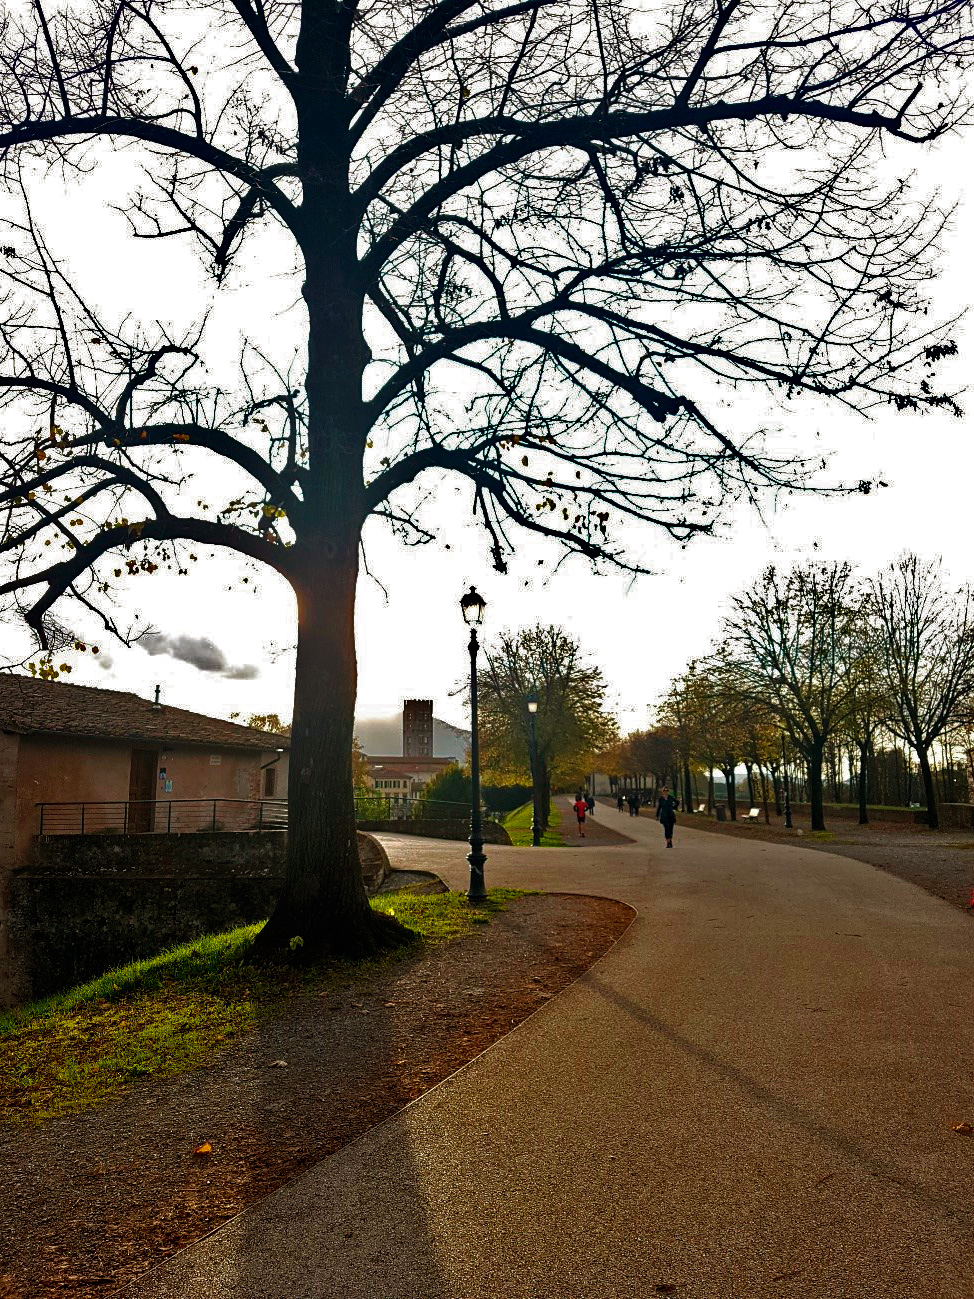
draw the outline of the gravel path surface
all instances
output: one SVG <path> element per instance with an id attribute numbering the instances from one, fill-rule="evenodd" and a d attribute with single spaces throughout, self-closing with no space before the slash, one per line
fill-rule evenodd
<path id="1" fill-rule="evenodd" d="M 811 834 L 809 821 L 797 819 L 791 832 L 785 830 L 782 821 L 772 816 L 772 826 L 714 822 L 704 817 L 680 817 L 680 823 L 689 828 L 765 842 L 775 842 L 838 855 L 870 864 L 910 882 L 962 909 L 968 909 L 974 887 L 974 833 L 970 830 L 931 831 L 921 826 L 912 827 L 880 822 L 862 828 L 852 821 L 834 820 L 823 838 Z"/>
<path id="2" fill-rule="evenodd" d="M 533 850 L 494 847 L 488 854 L 487 882 L 604 893 L 637 906 L 639 918 L 603 960 L 488 1051 L 397 1115 L 138 1283 L 130 1299 L 539 1299 L 642 1299 L 660 1293 L 700 1299 L 966 1299 L 974 1293 L 972 1176 L 974 1139 L 953 1129 L 974 1119 L 974 1045 L 967 1026 L 974 993 L 974 930 L 966 916 L 900 879 L 834 853 L 678 828 L 674 850 L 664 849 L 655 822 L 599 811 L 607 823 L 640 838 L 634 846 Z M 425 859 L 456 887 L 463 875 L 445 847 L 422 845 Z"/>
<path id="3" fill-rule="evenodd" d="M 219 1055 L 211 1067 L 165 1081 L 138 1085 L 118 1104 L 56 1121 L 43 1129 L 0 1129 L 0 1298 L 23 1299 L 107 1295 L 389 1117 L 490 1045 L 585 970 L 630 924 L 633 912 L 619 903 L 580 897 L 538 896 L 521 899 L 469 937 L 390 966 L 377 977 L 305 1000 Z M 194 1158 L 195 1147 L 210 1141 L 213 1155 Z M 462 845 L 447 845 L 462 862 Z"/>

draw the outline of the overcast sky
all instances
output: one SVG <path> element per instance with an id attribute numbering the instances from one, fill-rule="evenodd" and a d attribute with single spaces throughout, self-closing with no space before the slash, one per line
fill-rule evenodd
<path id="1" fill-rule="evenodd" d="M 463 699 L 455 693 L 467 666 L 466 636 L 457 601 L 472 582 L 489 601 L 484 635 L 540 620 L 566 626 L 604 670 L 622 730 L 647 725 L 653 703 L 691 657 L 705 653 L 717 631 L 724 598 L 755 578 L 769 561 L 787 565 L 812 556 L 856 560 L 871 570 L 908 547 L 926 555 L 941 553 L 957 580 L 973 580 L 970 417 L 882 413 L 871 421 L 807 406 L 785 413 L 793 441 L 833 453 L 825 482 L 883 475 L 891 486 L 868 498 L 793 497 L 761 519 L 745 508 L 726 518 L 721 535 L 681 548 L 649 533 L 657 573 L 634 584 L 621 575 L 594 576 L 582 559 L 565 564 L 552 576 L 559 554 L 528 539 L 506 577 L 492 572 L 484 537 L 469 519 L 469 493 L 445 482 L 437 506 L 450 545 L 406 550 L 375 528 L 368 535 L 368 564 L 376 580 L 362 576 L 358 606 L 359 718 L 398 713 L 404 697 L 432 697 L 437 717 L 465 725 Z M 126 609 L 162 634 L 145 649 L 103 644 L 101 658 L 78 661 L 70 680 L 150 694 L 158 682 L 168 703 L 223 716 L 273 711 L 287 718 L 291 711 L 294 629 L 293 599 L 283 581 L 268 573 L 252 590 L 239 586 L 239 563 L 228 557 L 194 569 L 192 579 L 162 578 L 132 588 Z M 42 210 L 52 243 L 80 274 L 99 281 L 107 307 L 121 306 L 138 283 L 140 315 L 186 311 L 195 294 L 189 254 L 167 245 L 126 242 L 124 220 L 103 205 L 111 168 L 71 192 L 69 204 L 51 181 Z M 963 190 L 970 149 L 952 140 L 934 154 L 914 159 L 919 171 L 960 205 L 931 298 L 949 316 L 971 301 L 974 208 Z M 962 356 L 945 381 L 962 384 L 968 370 L 969 328 L 958 333 Z M 266 319 L 274 325 L 274 297 L 284 279 L 269 281 Z M 11 657 L 21 648 L 9 627 L 3 647 Z M 232 321 L 235 307 L 232 291 L 219 309 Z"/>

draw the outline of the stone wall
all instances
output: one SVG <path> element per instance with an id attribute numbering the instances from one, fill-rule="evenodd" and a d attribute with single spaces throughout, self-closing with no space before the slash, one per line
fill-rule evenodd
<path id="1" fill-rule="evenodd" d="M 115 966 L 155 955 L 172 945 L 265 919 L 272 909 L 284 877 L 286 833 L 217 834 L 98 836 L 46 836 L 38 839 L 35 864 L 10 876 L 5 919 L 9 927 L 9 958 L 0 976 L 0 1008 L 21 1004 L 96 976 Z M 390 870 L 386 852 L 373 836 L 359 832 L 359 849 L 367 889 L 375 891 Z"/>
<path id="2" fill-rule="evenodd" d="M 412 835 L 424 837 L 461 841 L 469 840 L 470 829 L 468 820 L 431 819 L 419 819 L 360 821 L 360 826 L 367 831 Z M 483 827 L 484 842 L 490 844 L 511 845 L 511 839 L 506 829 L 497 821 L 485 821 Z"/>

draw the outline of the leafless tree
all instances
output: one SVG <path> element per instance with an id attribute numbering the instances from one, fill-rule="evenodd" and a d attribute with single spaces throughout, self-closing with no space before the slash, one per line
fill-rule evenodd
<path id="1" fill-rule="evenodd" d="M 44 646 L 49 610 L 66 597 L 115 631 L 114 584 L 167 565 L 188 572 L 198 547 L 223 547 L 280 572 L 295 590 L 299 618 L 286 887 L 260 943 L 272 951 L 300 932 L 305 950 L 367 951 L 400 935 L 370 912 L 357 869 L 350 768 L 356 674 L 353 611 L 364 523 L 378 515 L 413 543 L 431 538 L 436 504 L 423 498 L 432 474 L 466 480 L 499 568 L 523 529 L 591 559 L 641 569 L 625 524 L 652 524 L 684 540 L 707 530 L 729 497 L 800 483 L 811 464 L 775 453 L 734 409 L 734 395 L 753 388 L 789 413 L 801 397 L 913 409 L 953 405 L 931 377 L 934 364 L 955 349 L 947 328 L 929 325 L 921 298 L 942 218 L 878 161 L 886 148 L 928 143 L 966 119 L 959 89 L 971 50 L 970 0 L 661 0 L 652 6 L 620 0 L 213 0 L 190 9 L 152 0 L 102 0 L 49 11 L 40 0 L 5 11 L 0 59 L 0 152 L 23 213 L 3 243 L 0 389 L 6 397 L 0 546 L 10 566 L 0 592 L 17 599 Z M 110 144 L 146 166 L 146 188 L 105 193 L 143 239 L 195 239 L 216 282 L 230 280 L 242 245 L 275 223 L 293 243 L 307 347 L 290 368 L 267 328 L 243 352 L 237 385 L 208 378 L 206 303 L 189 333 L 112 318 L 73 287 L 47 238 L 36 186 L 42 168 L 96 168 Z M 191 472 L 211 471 L 202 503 Z"/>
<path id="2" fill-rule="evenodd" d="M 766 571 L 759 586 L 734 598 L 721 631 L 739 693 L 750 695 L 784 723 L 792 742 L 808 764 L 812 830 L 825 829 L 822 766 L 826 746 L 846 722 L 854 697 L 854 629 L 863 617 L 863 601 L 850 565 L 842 563 L 800 565 L 783 575 L 772 567 Z"/>
<path id="3" fill-rule="evenodd" d="M 872 582 L 872 608 L 876 627 L 875 656 L 888 707 L 885 720 L 891 732 L 915 750 L 923 784 L 930 828 L 939 829 L 936 792 L 929 757 L 931 747 L 958 719 L 959 709 L 974 692 L 974 594 L 967 586 L 954 593 L 945 586 L 940 559 L 926 561 L 907 553 L 880 573 Z"/>

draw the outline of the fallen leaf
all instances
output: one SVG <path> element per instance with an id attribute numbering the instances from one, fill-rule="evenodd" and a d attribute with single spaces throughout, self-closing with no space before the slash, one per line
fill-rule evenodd
<path id="1" fill-rule="evenodd" d="M 203 1156 L 212 1154 L 212 1146 L 210 1142 L 203 1142 L 194 1149 L 194 1155 Z"/>
<path id="2" fill-rule="evenodd" d="M 287 1061 L 282 1059 L 278 1059 L 270 1063 L 269 1067 L 274 1068 L 282 1068 L 287 1067 Z"/>
<path id="3" fill-rule="evenodd" d="M 965 1121 L 957 1124 L 953 1126 L 953 1131 L 967 1135 L 974 1133 L 974 1126 Z"/>

